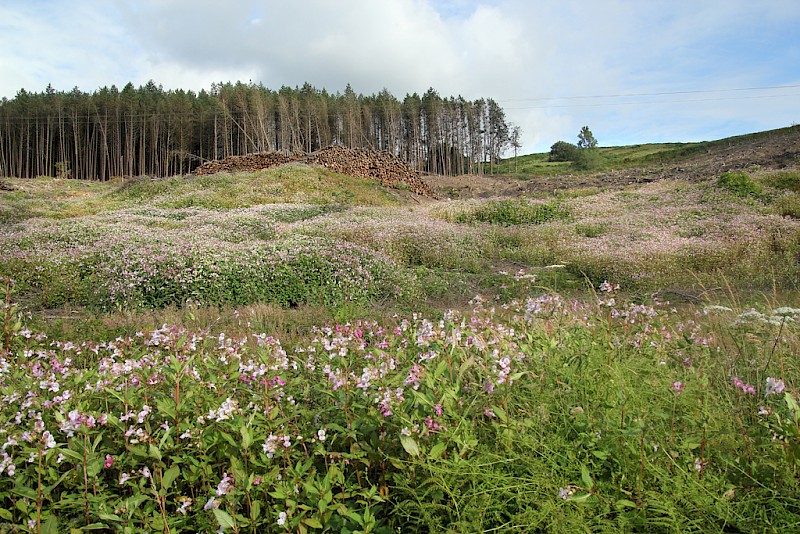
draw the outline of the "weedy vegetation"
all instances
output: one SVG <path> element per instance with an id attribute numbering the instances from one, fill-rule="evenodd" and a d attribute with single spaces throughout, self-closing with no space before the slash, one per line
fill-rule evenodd
<path id="1" fill-rule="evenodd" d="M 7 180 L 16 190 L 1 192 L 0 399 L 0 531 L 46 533 L 87 531 L 134 532 L 757 532 L 794 531 L 800 527 L 800 345 L 798 179 L 796 171 L 731 173 L 700 182 L 665 180 L 614 191 L 595 189 L 545 198 L 488 199 L 406 205 L 374 183 L 296 165 L 260 173 L 99 184 L 57 179 Z M 653 153 L 639 146 L 636 159 Z"/>

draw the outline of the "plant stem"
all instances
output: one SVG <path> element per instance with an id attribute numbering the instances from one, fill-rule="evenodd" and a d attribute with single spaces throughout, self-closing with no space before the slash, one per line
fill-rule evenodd
<path id="1" fill-rule="evenodd" d="M 775 351 L 783 329 L 787 317 L 783 316 L 781 324 L 778 333 L 776 337 L 767 361 L 764 368 L 764 372 L 766 372 Z"/>
<path id="2" fill-rule="evenodd" d="M 88 443 L 88 435 L 84 432 L 83 453 L 83 466 L 84 488 L 84 510 L 86 526 L 90 524 L 89 506 L 88 485 L 87 453 Z"/>
<path id="3" fill-rule="evenodd" d="M 37 473 L 37 508 L 36 512 L 37 530 L 37 534 L 41 534 L 41 512 L 43 499 L 42 496 L 42 483 L 41 478 L 42 462 L 42 458 L 45 451 L 39 451 L 39 455 Z"/>
<path id="4" fill-rule="evenodd" d="M 4 350 L 7 354 L 10 349 L 11 327 L 11 318 L 12 314 L 11 309 L 11 303 L 10 296 L 12 283 L 10 278 L 5 278 L 6 291 L 5 302 L 5 325 L 4 331 L 5 335 L 4 344 Z"/>

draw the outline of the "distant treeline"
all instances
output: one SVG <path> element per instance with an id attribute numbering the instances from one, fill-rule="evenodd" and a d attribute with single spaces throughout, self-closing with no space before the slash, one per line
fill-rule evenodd
<path id="1" fill-rule="evenodd" d="M 204 161 L 257 152 L 311 152 L 333 144 L 387 151 L 403 159 L 419 171 L 446 174 L 479 173 L 488 162 L 490 171 L 501 154 L 516 142 L 520 131 L 507 123 L 503 109 L 492 99 L 469 101 L 459 97 L 444 98 L 431 88 L 423 95 L 407 95 L 401 102 L 386 90 L 372 96 L 357 95 L 349 85 L 343 93 L 332 94 L 309 85 L 273 91 L 260 85 L 238 83 L 215 84 L 207 91 L 166 90 L 152 81 L 137 88 L 129 83 L 121 90 L 112 85 L 87 94 L 76 88 L 69 92 L 57 91 L 50 86 L 41 94 L 22 90 L 11 100 L 4 98 L 0 103 L 0 176 L 31 177 L 42 175 L 104 180 L 117 176 L 168 176 L 187 173 Z"/>

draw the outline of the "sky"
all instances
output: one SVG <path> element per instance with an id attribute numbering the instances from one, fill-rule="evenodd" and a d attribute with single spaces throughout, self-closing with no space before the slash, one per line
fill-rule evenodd
<path id="1" fill-rule="evenodd" d="M 0 97 L 13 98 L 20 89 L 41 93 L 50 83 L 56 90 L 92 92 L 104 86 L 144 85 L 151 79 L 166 89 L 209 90 L 213 82 L 252 82 L 272 89 L 309 83 L 332 93 L 343 92 L 348 82 L 357 93 L 372 94 L 387 89 L 401 101 L 405 95 L 433 88 L 443 97 L 492 98 L 504 108 L 508 121 L 521 128 L 522 153 L 545 152 L 559 139 L 574 143 L 582 126 L 588 125 L 601 146 L 709 140 L 800 124 L 800 0 L 375 0 L 1 0 L 0 5 Z"/>

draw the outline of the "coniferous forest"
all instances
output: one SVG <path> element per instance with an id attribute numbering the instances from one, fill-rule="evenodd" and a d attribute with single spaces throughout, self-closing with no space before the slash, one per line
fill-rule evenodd
<path id="1" fill-rule="evenodd" d="M 467 100 L 461 97 L 442 97 L 432 88 L 420 96 L 414 93 L 399 100 L 387 90 L 368 96 L 356 94 L 349 84 L 343 92 L 333 94 L 306 83 L 301 87 L 271 90 L 261 85 L 238 83 L 213 84 L 209 91 L 166 90 L 152 81 L 138 88 L 129 82 L 121 91 L 115 85 L 87 93 L 76 88 L 67 92 L 55 90 L 50 84 L 41 94 L 22 90 L 13 98 L 0 101 L 0 176 L 19 177 L 52 176 L 104 181 L 119 176 L 166 176 L 186 174 L 205 161 L 258 152 L 312 152 L 330 145 L 366 148 L 393 153 L 419 171 L 452 175 L 483 172 L 486 162 L 490 167 L 512 143 L 514 129 L 507 123 L 503 109 L 492 99 Z"/>

